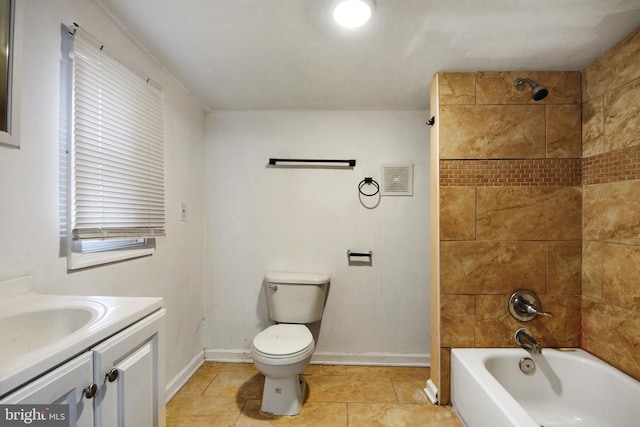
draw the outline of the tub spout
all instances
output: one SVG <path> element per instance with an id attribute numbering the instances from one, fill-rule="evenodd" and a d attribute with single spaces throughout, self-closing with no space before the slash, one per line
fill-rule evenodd
<path id="1" fill-rule="evenodd" d="M 536 354 L 541 354 L 542 350 L 540 343 L 534 339 L 531 333 L 528 329 L 522 328 L 516 331 L 515 335 L 515 339 L 516 343 L 526 350 L 530 351 Z"/>

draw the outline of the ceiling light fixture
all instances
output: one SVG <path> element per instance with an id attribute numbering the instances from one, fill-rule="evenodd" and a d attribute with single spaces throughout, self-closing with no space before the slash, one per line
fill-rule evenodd
<path id="1" fill-rule="evenodd" d="M 370 18 L 375 8 L 374 0 L 334 0 L 332 5 L 333 17 L 336 22 L 343 27 L 354 28 L 364 25 Z"/>

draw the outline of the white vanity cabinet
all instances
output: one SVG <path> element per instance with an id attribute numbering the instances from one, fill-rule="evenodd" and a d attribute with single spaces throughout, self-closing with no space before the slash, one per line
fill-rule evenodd
<path id="1" fill-rule="evenodd" d="M 95 401 L 96 427 L 149 427 L 164 426 L 164 373 L 161 346 L 162 332 L 162 322 L 165 310 L 162 309 L 105 341 L 93 348 L 94 360 L 94 379 L 99 386 Z"/>
<path id="2" fill-rule="evenodd" d="M 93 356 L 91 352 L 86 352 L 21 388 L 17 391 L 0 400 L 1 404 L 69 404 L 69 426 L 74 427 L 92 427 L 94 423 L 94 405 L 91 399 L 84 396 L 84 390 L 93 384 Z"/>
<path id="3" fill-rule="evenodd" d="M 165 309 L 161 309 L 148 316 L 94 346 L 90 349 L 42 376 L 28 383 L 0 400 L 0 404 L 69 404 L 70 427 L 165 427 L 165 414 L 163 328 Z"/>

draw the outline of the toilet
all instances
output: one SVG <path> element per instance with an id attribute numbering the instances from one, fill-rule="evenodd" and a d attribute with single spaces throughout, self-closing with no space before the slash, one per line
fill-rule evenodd
<path id="1" fill-rule="evenodd" d="M 321 320 L 322 316 L 327 286 L 330 280 L 329 275 L 309 273 L 269 272 L 265 278 L 269 316 L 276 324 L 268 327 L 253 338 L 251 354 L 257 368 L 265 377 L 261 409 L 263 413 L 275 415 L 297 415 L 300 411 L 304 397 L 306 385 L 301 375 L 302 371 L 308 366 L 315 348 L 313 335 L 306 325 Z"/>

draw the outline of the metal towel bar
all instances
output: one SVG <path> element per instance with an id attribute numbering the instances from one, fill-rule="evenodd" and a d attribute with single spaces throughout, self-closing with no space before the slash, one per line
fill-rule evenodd
<path id="1" fill-rule="evenodd" d="M 291 163 L 331 163 L 348 164 L 349 167 L 356 167 L 356 160 L 352 159 L 347 160 L 323 159 L 291 159 L 273 158 L 269 158 L 269 165 L 277 165 L 277 163 L 286 163 L 284 162 Z"/>

